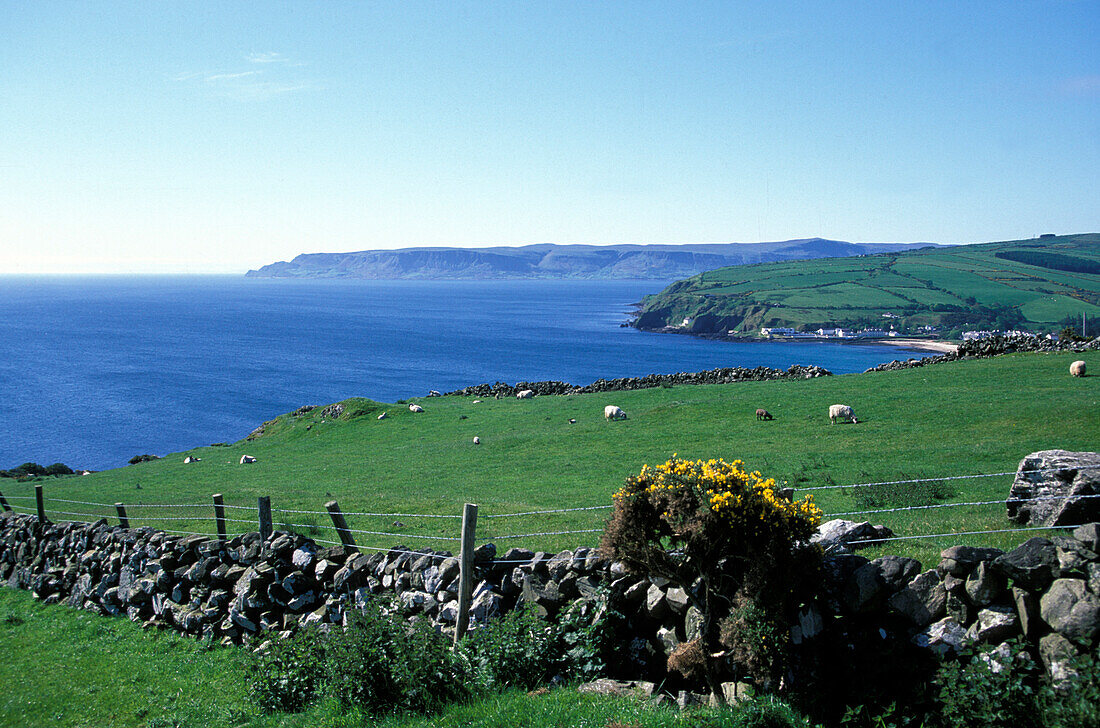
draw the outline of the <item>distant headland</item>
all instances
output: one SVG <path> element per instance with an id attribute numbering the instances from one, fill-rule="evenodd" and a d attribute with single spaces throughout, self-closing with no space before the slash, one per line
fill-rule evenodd
<path id="1" fill-rule="evenodd" d="M 854 256 L 929 247 L 931 243 L 854 243 L 816 238 L 775 242 L 649 245 L 568 245 L 546 244 L 476 248 L 424 247 L 339 253 L 302 254 L 289 261 L 280 261 L 246 272 L 248 277 L 285 278 L 327 278 L 451 280 L 502 279 L 667 279 L 682 278 L 720 267 L 782 261 Z"/>

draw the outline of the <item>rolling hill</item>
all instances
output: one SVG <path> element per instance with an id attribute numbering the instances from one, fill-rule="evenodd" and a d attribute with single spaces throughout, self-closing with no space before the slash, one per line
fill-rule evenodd
<path id="1" fill-rule="evenodd" d="M 776 261 L 858 255 L 915 248 L 929 244 L 860 244 L 813 238 L 749 244 L 621 245 L 602 246 L 541 244 L 515 247 L 465 248 L 429 247 L 337 253 L 301 254 L 292 260 L 273 263 L 247 273 L 249 277 L 397 279 L 666 279 L 687 276 L 718 267 Z"/>
<path id="2" fill-rule="evenodd" d="M 634 325 L 644 330 L 678 330 L 686 333 L 748 335 L 757 333 L 761 327 L 788 327 L 805 331 L 833 327 L 894 327 L 903 332 L 916 332 L 922 327 L 936 327 L 941 336 L 956 336 L 963 330 L 1023 328 L 1036 331 L 1054 331 L 1083 315 L 1100 317 L 1100 234 L 1093 233 L 961 246 L 919 249 L 854 257 L 772 263 L 716 269 L 676 282 L 644 301 Z"/>

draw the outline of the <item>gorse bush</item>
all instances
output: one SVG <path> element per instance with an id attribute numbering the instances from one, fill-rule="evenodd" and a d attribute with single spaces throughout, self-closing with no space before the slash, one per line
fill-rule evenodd
<path id="1" fill-rule="evenodd" d="M 712 692 L 721 700 L 720 682 L 727 651 L 737 657 L 740 669 L 759 684 L 768 685 L 782 672 L 787 632 L 774 627 L 811 596 L 820 568 L 820 551 L 806 544 L 820 522 L 822 512 L 808 496 L 797 502 L 778 496 L 776 481 L 744 468 L 742 461 L 686 461 L 675 457 L 656 467 L 646 466 L 614 495 L 614 510 L 603 537 L 603 549 L 637 573 L 663 577 L 685 591 L 691 604 L 703 615 L 699 649 L 690 652 L 704 656 L 701 667 L 681 655 L 684 670 L 702 671 Z M 773 642 L 759 640 L 766 634 Z"/>

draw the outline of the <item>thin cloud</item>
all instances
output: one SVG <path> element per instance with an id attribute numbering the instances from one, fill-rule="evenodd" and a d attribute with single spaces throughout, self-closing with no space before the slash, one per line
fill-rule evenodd
<path id="1" fill-rule="evenodd" d="M 229 73 L 215 74 L 206 76 L 205 80 L 208 82 L 223 81 L 236 79 L 258 75 L 260 71 L 244 71 L 246 72 Z"/>
<path id="2" fill-rule="evenodd" d="M 284 64 L 290 61 L 283 54 L 276 52 L 254 52 L 247 55 L 247 60 L 252 63 L 260 63 L 264 64 L 275 63 L 280 63 Z"/>
<path id="3" fill-rule="evenodd" d="M 244 70 L 228 70 L 220 72 L 181 72 L 171 77 L 177 82 L 207 85 L 219 95 L 240 100 L 257 101 L 321 87 L 314 80 L 291 78 L 297 73 L 288 69 L 299 68 L 305 64 L 290 61 L 285 55 L 275 52 L 254 53 L 245 57 L 246 63 L 263 64 L 260 68 Z"/>

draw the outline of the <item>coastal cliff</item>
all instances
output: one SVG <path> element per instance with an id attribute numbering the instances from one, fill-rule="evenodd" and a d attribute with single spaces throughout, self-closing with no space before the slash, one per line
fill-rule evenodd
<path id="1" fill-rule="evenodd" d="M 248 277 L 396 279 L 663 279 L 685 277 L 716 268 L 765 262 L 850 256 L 911 249 L 928 244 L 862 244 L 812 238 L 777 242 L 667 245 L 613 245 L 609 246 L 541 244 L 515 247 L 463 248 L 429 247 L 337 253 L 302 254 L 289 261 L 280 261 L 246 272 Z"/>

